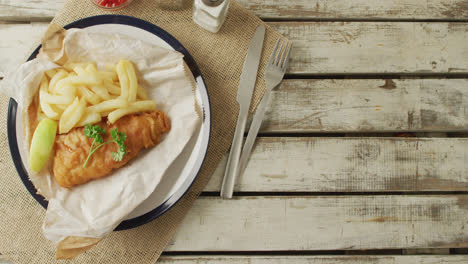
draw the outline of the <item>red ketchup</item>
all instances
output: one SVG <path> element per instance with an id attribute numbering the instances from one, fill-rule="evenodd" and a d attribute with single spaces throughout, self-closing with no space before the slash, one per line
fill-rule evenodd
<path id="1" fill-rule="evenodd" d="M 94 3 L 99 6 L 108 9 L 117 9 L 122 8 L 129 4 L 132 1 L 130 0 L 93 0 Z"/>

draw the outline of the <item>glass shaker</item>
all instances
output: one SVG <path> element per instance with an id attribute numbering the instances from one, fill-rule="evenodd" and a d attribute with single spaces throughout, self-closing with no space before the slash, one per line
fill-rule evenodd
<path id="1" fill-rule="evenodd" d="M 194 0 L 193 13 L 193 18 L 194 22 L 210 32 L 217 33 L 223 24 L 226 18 L 228 11 L 229 4 L 229 0 Z"/>

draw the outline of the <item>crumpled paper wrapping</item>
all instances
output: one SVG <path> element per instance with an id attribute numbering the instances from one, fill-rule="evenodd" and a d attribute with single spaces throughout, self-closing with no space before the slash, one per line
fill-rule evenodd
<path id="1" fill-rule="evenodd" d="M 38 89 L 43 73 L 49 69 L 59 67 L 56 63 L 73 62 L 96 62 L 99 69 L 109 63 L 116 63 L 122 58 L 131 60 L 137 68 L 140 82 L 147 91 L 150 98 L 156 100 L 158 109 L 163 111 L 170 117 L 171 129 L 160 144 L 148 151 L 143 151 L 125 166 L 115 171 L 109 176 L 69 189 L 59 186 L 48 169 L 44 169 L 41 173 L 35 174 L 29 171 L 30 178 L 38 190 L 49 202 L 43 226 L 43 232 L 46 238 L 58 244 L 58 249 L 79 253 L 87 249 L 111 232 L 127 215 L 150 195 L 163 177 L 165 171 L 183 149 L 200 123 L 195 100 L 193 78 L 186 70 L 182 53 L 165 49 L 123 35 L 94 33 L 81 29 L 71 29 L 66 31 L 60 30 L 49 38 L 54 41 L 47 43 L 37 58 L 24 64 L 4 81 L 3 92 L 18 101 L 19 113 L 24 113 Z M 29 170 L 28 142 L 29 134 L 18 135 L 22 158 Z M 67 254 L 57 252 L 57 257 L 67 258 Z M 24 117 L 23 122 L 28 120 Z"/>

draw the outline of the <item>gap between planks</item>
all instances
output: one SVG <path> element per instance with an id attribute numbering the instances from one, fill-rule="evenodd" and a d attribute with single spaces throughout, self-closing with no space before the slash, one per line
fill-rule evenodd
<path id="1" fill-rule="evenodd" d="M 396 264 L 413 264 L 417 263 L 422 264 L 465 264 L 468 260 L 468 256 L 396 256 L 392 255 L 386 256 L 369 256 L 365 255 L 347 256 L 277 256 L 273 255 L 269 256 L 259 256 L 255 257 L 249 256 L 232 256 L 228 255 L 222 256 L 205 256 L 201 255 L 189 256 L 167 256 L 163 255 L 158 262 L 166 264 L 187 264 L 191 263 L 218 264 L 269 264 L 274 263 L 287 264 L 291 263 L 300 264 Z"/>

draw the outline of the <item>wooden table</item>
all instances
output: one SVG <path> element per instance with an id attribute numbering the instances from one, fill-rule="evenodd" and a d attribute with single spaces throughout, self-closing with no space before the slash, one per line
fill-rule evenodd
<path id="1" fill-rule="evenodd" d="M 225 160 L 220 166 L 213 179 L 193 208 L 159 262 L 170 264 L 203 263 L 252 263 L 256 264 L 283 263 L 377 263 L 381 264 L 400 263 L 468 263 L 468 231 L 468 147 L 468 82 L 468 0 L 241 0 L 243 4 L 295 43 L 286 80 L 274 93 L 266 121 L 246 172 L 237 185 L 235 199 L 223 200 L 218 197 Z M 57 10 L 63 5 L 63 1 L 43 0 L 0 1 L 0 77 L 8 66 L 19 62 L 38 39 Z M 395 137 L 402 132 L 411 132 L 403 137 Z"/>

